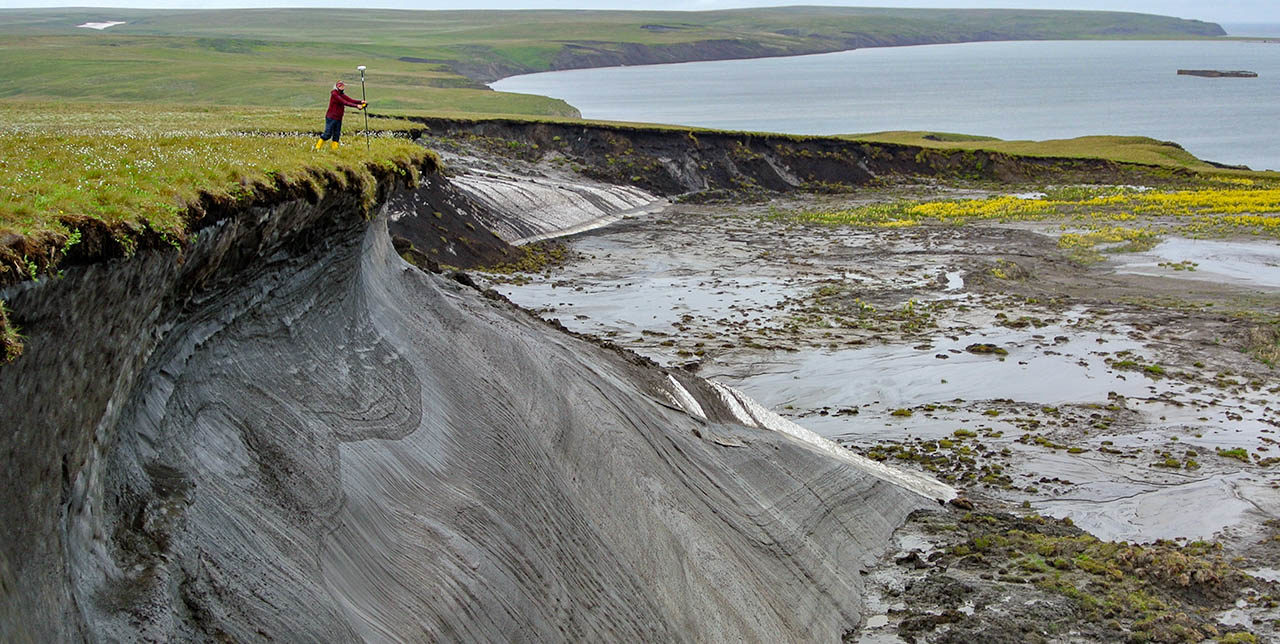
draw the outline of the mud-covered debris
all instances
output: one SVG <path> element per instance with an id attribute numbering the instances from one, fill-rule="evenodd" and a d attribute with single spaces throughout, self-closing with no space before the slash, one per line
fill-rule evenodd
<path id="1" fill-rule="evenodd" d="M 965 351 L 975 354 L 984 355 L 989 354 L 1003 356 L 1008 355 L 1008 351 L 1005 349 L 996 345 L 988 343 L 974 343 L 965 347 Z"/>
<path id="2" fill-rule="evenodd" d="M 869 574 L 903 611 L 890 611 L 889 629 L 908 642 L 1198 642 L 1227 636 L 1232 641 L 1260 641 L 1244 627 L 1220 623 L 1224 611 L 1268 607 L 1270 585 L 1247 575 L 1218 543 L 1157 541 L 1151 545 L 1101 541 L 1065 520 L 982 511 L 982 503 L 976 512 L 936 511 L 916 513 L 908 525 L 910 549 Z M 921 548 L 933 553 L 926 558 L 921 556 Z"/>

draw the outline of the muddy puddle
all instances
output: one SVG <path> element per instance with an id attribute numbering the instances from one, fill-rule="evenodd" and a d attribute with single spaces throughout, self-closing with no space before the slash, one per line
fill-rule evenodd
<path id="1" fill-rule="evenodd" d="M 1079 268 L 1058 258 L 1053 237 L 1030 228 L 976 226 L 876 231 L 803 227 L 778 223 L 764 206 L 677 206 L 643 220 L 631 219 L 569 240 L 581 259 L 527 283 L 495 285 L 516 302 L 579 331 L 605 337 L 665 364 L 682 365 L 745 392 L 780 415 L 867 456 L 927 472 L 976 496 L 1072 521 L 1100 538 L 1133 541 L 1222 538 L 1247 547 L 1266 521 L 1280 515 L 1280 458 L 1280 398 L 1278 373 L 1249 356 L 1240 339 L 1249 323 L 1213 312 L 1212 306 L 1273 305 L 1280 290 L 1280 249 L 1269 241 L 1169 239 L 1145 253 L 1116 256 L 1103 265 Z"/>
<path id="2" fill-rule="evenodd" d="M 515 287 L 506 286 L 498 288 L 518 304 L 557 318 L 572 330 L 610 337 L 624 336 L 633 340 L 645 335 L 653 336 L 673 334 L 680 323 L 694 319 L 710 322 L 721 319 L 738 323 L 767 324 L 773 316 L 773 310 L 793 288 L 795 280 L 780 276 L 760 276 L 744 261 L 737 265 L 706 262 L 671 252 L 656 252 L 650 255 L 636 256 L 621 243 L 605 238 L 585 236 L 574 242 L 574 249 L 593 258 L 584 266 L 570 266 L 550 279 Z M 670 352 L 640 350 L 651 357 L 671 359 Z"/>
<path id="3" fill-rule="evenodd" d="M 1280 289 L 1280 246 L 1272 242 L 1245 242 L 1172 238 L 1163 241 L 1150 251 L 1127 256 L 1117 264 L 1116 272 L 1153 276 L 1166 276 L 1173 272 L 1183 279 L 1234 284 L 1267 289 Z"/>

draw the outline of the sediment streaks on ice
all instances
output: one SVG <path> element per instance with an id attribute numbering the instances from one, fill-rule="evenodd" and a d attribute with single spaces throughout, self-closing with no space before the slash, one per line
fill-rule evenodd
<path id="1" fill-rule="evenodd" d="M 707 417 L 702 407 L 694 397 L 672 376 L 668 374 L 667 379 L 671 386 L 671 394 L 675 402 L 688 413 L 705 421 Z"/>
<path id="2" fill-rule="evenodd" d="M 715 381 L 710 381 L 725 403 L 739 420 L 744 424 L 778 432 L 799 440 L 831 456 L 849 463 L 877 477 L 908 489 L 926 498 L 947 501 L 957 497 L 955 489 L 924 474 L 892 467 L 856 454 L 817 434 L 771 411 L 736 389 Z"/>
<path id="3" fill-rule="evenodd" d="M 609 224 L 626 215 L 640 212 L 664 204 L 665 200 L 635 187 L 585 183 L 578 181 L 543 179 L 476 171 L 452 179 L 456 186 L 496 215 L 494 229 L 509 242 L 519 244 L 588 230 Z"/>

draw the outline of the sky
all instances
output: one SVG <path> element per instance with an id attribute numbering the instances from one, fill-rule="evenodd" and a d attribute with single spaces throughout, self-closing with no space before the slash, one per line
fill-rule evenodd
<path id="1" fill-rule="evenodd" d="M 1133 11 L 1227 23 L 1280 23 L 1280 0 L 949 0 L 869 0 L 862 2 L 819 0 L 653 0 L 606 0 L 593 2 L 580 0 L 473 0 L 462 7 L 456 0 L 375 0 L 371 2 L 358 2 L 354 0 L 271 0 L 254 3 L 236 0 L 0 0 L 0 8 L 75 6 L 158 8 L 223 8 L 277 6 L 314 6 L 359 8 L 442 9 L 613 9 L 706 10 L 745 7 L 806 4 L 811 5 L 854 5 L 908 7 L 970 7 Z"/>

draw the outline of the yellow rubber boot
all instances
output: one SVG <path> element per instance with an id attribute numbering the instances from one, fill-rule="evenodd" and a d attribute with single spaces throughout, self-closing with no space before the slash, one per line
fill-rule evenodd
<path id="1" fill-rule="evenodd" d="M 314 150 L 320 150 L 324 142 L 324 139 L 318 139 L 314 147 Z"/>
<path id="2" fill-rule="evenodd" d="M 339 142 L 337 141 L 333 141 L 329 144 L 331 145 L 331 149 L 336 150 L 339 148 Z"/>

